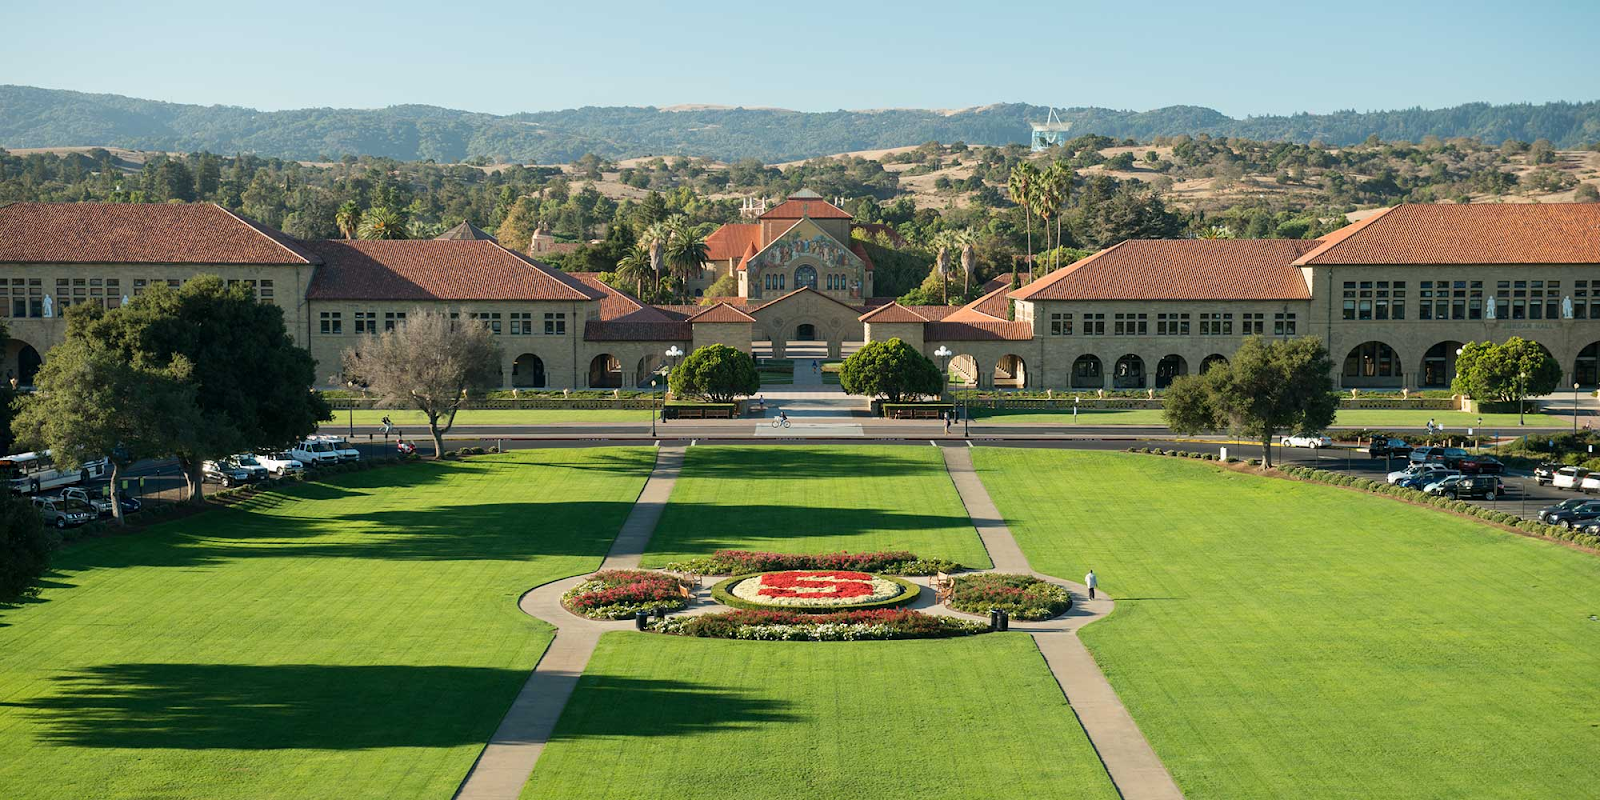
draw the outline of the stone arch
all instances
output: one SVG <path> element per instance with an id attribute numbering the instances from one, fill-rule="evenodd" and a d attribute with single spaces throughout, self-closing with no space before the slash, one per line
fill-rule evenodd
<path id="1" fill-rule="evenodd" d="M 1094 354 L 1085 354 L 1079 356 L 1072 365 L 1071 388 L 1104 388 L 1103 362 Z"/>
<path id="2" fill-rule="evenodd" d="M 977 358 L 969 354 L 957 354 L 950 360 L 949 370 L 953 383 L 957 377 L 963 385 L 976 388 L 982 385 Z"/>
<path id="3" fill-rule="evenodd" d="M 1369 340 L 1353 347 L 1347 354 L 1341 371 L 1342 385 L 1346 387 L 1401 387 L 1404 381 L 1403 364 L 1394 349 L 1386 343 L 1378 340 Z"/>
<path id="4" fill-rule="evenodd" d="M 1126 354 L 1118 359 L 1114 367 L 1113 378 L 1113 388 L 1124 389 L 1132 389 L 1145 388 L 1145 365 L 1143 359 L 1135 354 Z"/>
<path id="5" fill-rule="evenodd" d="M 1167 388 L 1175 378 L 1187 375 L 1188 371 L 1187 361 L 1181 356 L 1176 354 L 1169 354 L 1161 359 L 1157 365 L 1155 375 L 1154 388 L 1159 389 Z"/>
<path id="6" fill-rule="evenodd" d="M 1226 366 L 1229 362 L 1228 358 L 1221 354 L 1214 354 L 1205 357 L 1201 362 L 1199 369 L 1199 374 L 1204 375 L 1212 368 L 1219 365 Z"/>
<path id="7" fill-rule="evenodd" d="M 818 274 L 817 268 L 809 264 L 802 264 L 794 268 L 793 289 L 810 288 L 814 290 L 817 288 Z"/>
<path id="8" fill-rule="evenodd" d="M 665 364 L 663 356 L 659 353 L 649 352 L 639 358 L 636 367 L 635 377 L 637 388 L 649 388 L 653 379 L 657 378 L 657 374 Z"/>
<path id="9" fill-rule="evenodd" d="M 23 340 L 13 338 L 7 340 L 5 352 L 6 381 L 15 378 L 19 386 L 31 386 L 37 372 L 42 365 L 42 357 L 35 347 Z"/>
<path id="10" fill-rule="evenodd" d="M 543 360 L 534 353 L 523 353 L 514 360 L 512 367 L 512 387 L 517 388 L 545 388 L 548 383 L 547 373 Z"/>
<path id="11" fill-rule="evenodd" d="M 818 341 L 817 326 L 813 323 L 808 322 L 797 324 L 793 341 Z"/>
<path id="12" fill-rule="evenodd" d="M 1455 374 L 1455 364 L 1458 350 L 1464 346 L 1462 342 L 1447 340 L 1434 345 L 1425 352 L 1420 367 L 1418 386 L 1425 388 L 1446 388 L 1450 386 Z"/>
<path id="13" fill-rule="evenodd" d="M 1573 369 L 1573 382 L 1586 386 L 1593 386 L 1600 385 L 1600 342 L 1594 342 L 1584 347 L 1576 356 Z"/>
<path id="14" fill-rule="evenodd" d="M 1024 388 L 1027 384 L 1027 375 L 1026 364 L 1022 358 L 1014 354 L 1005 354 L 998 360 L 993 372 L 993 384 L 997 387 Z"/>
<path id="15" fill-rule="evenodd" d="M 588 372 L 588 388 L 622 388 L 622 368 L 620 360 L 615 356 L 609 353 L 602 353 L 591 359 Z"/>

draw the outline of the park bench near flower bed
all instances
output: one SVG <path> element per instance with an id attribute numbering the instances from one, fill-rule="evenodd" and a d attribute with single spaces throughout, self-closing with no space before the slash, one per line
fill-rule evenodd
<path id="1" fill-rule="evenodd" d="M 596 573 L 562 596 L 562 605 L 573 613 L 592 619 L 627 619 L 642 611 L 653 615 L 684 608 L 691 597 L 692 584 L 680 578 L 663 573 L 642 570 L 609 570 Z"/>
<path id="2" fill-rule="evenodd" d="M 815 614 L 786 610 L 741 610 L 690 617 L 672 616 L 654 623 L 650 628 L 657 632 L 691 637 L 787 641 L 851 641 L 953 637 L 977 634 L 989 629 L 987 623 L 930 615 L 906 609 L 875 609 Z"/>
<path id="3" fill-rule="evenodd" d="M 1049 619 L 1064 613 L 1071 607 L 1071 595 L 1065 588 L 1028 575 L 992 573 L 983 573 L 954 578 L 946 603 L 950 608 L 973 614 L 986 614 L 992 609 L 1005 610 L 1013 619 L 1035 621 Z"/>

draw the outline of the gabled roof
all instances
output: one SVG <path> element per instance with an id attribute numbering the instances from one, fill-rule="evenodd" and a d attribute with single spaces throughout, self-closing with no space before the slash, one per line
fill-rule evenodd
<path id="1" fill-rule="evenodd" d="M 599 273 L 591 272 L 573 272 L 568 275 L 603 295 L 600 306 L 602 320 L 616 319 L 644 308 L 644 304 L 631 294 L 608 285 L 599 279 Z"/>
<path id="2" fill-rule="evenodd" d="M 810 287 L 802 287 L 790 291 L 768 302 L 762 303 L 759 307 L 751 309 L 752 313 L 758 313 L 784 302 L 804 293 L 810 293 L 829 302 L 837 304 L 853 311 L 858 315 L 864 311 L 863 307 L 855 306 L 845 303 Z"/>
<path id="3" fill-rule="evenodd" d="M 1295 261 L 1295 265 L 1358 264 L 1432 265 L 1459 264 L 1600 264 L 1600 203 L 1571 203 L 1563 204 L 1514 204 L 1462 205 L 1410 204 L 1393 207 L 1323 237 L 1318 246 Z"/>
<path id="4" fill-rule="evenodd" d="M 728 303 L 718 302 L 691 316 L 686 320 L 692 324 L 707 323 L 752 323 L 756 321 L 751 315 Z"/>
<path id="5" fill-rule="evenodd" d="M 737 268 L 740 271 L 747 271 L 749 263 L 758 253 L 758 249 L 756 243 L 751 241 L 739 261 Z"/>
<path id="6" fill-rule="evenodd" d="M 767 220 L 777 220 L 800 219 L 804 217 L 815 219 L 852 219 L 851 214 L 811 193 L 807 195 L 797 193 L 792 195 L 784 202 L 762 214 L 758 219 Z"/>
<path id="7" fill-rule="evenodd" d="M 289 235 L 211 204 L 38 203 L 24 202 L 0 206 L 0 263 L 129 263 L 302 265 L 318 263 L 317 258 Z"/>
<path id="8" fill-rule="evenodd" d="M 931 322 L 924 329 L 925 340 L 929 342 L 940 341 L 1027 341 L 1033 338 L 1032 324 L 1022 321 L 989 320 L 991 321 L 949 321 Z"/>
<path id="9" fill-rule="evenodd" d="M 1009 313 L 1009 301 L 1006 295 L 1007 283 L 991 290 L 949 314 L 943 318 L 950 321 L 970 321 L 975 322 L 1008 321 Z"/>
<path id="10" fill-rule="evenodd" d="M 849 249 L 863 261 L 865 271 L 871 272 L 875 270 L 875 265 L 860 242 L 852 240 L 849 244 Z"/>
<path id="11" fill-rule="evenodd" d="M 317 270 L 306 295 L 310 299 L 413 301 L 444 300 L 545 300 L 568 301 L 602 300 L 606 294 L 570 275 L 548 267 L 487 240 L 322 240 L 305 243 L 307 248 L 321 257 L 324 265 Z"/>
<path id="12" fill-rule="evenodd" d="M 863 322 L 868 322 L 880 324 L 907 323 L 925 323 L 929 320 L 909 308 L 901 305 L 896 301 L 871 310 L 862 315 L 858 319 Z"/>
<path id="13" fill-rule="evenodd" d="M 1091 255 L 1011 292 L 1008 297 L 1021 300 L 1303 300 L 1311 297 L 1304 278 L 1292 262 L 1319 244 L 1312 240 L 1128 240 Z"/>
<path id="14" fill-rule="evenodd" d="M 495 237 L 464 220 L 463 222 L 434 238 L 438 240 L 480 240 L 497 241 Z"/>
<path id="15" fill-rule="evenodd" d="M 714 261 L 740 258 L 745 252 L 748 245 L 759 245 L 761 226 L 756 223 L 729 223 L 723 225 L 706 237 L 707 260 Z"/>

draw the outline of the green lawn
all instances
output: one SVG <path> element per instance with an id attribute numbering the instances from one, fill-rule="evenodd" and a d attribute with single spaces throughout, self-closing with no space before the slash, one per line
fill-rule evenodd
<path id="1" fill-rule="evenodd" d="M 1110 618 L 1085 628 L 1081 635 L 1188 798 L 1547 798 L 1595 796 L 1594 761 L 1600 738 L 1600 557 L 1498 531 L 1473 521 L 1348 490 L 1237 474 L 1203 463 L 1125 454 L 980 448 L 974 453 L 980 473 L 1036 570 L 1080 580 L 1090 566 L 1119 604 Z"/>
<path id="2" fill-rule="evenodd" d="M 659 798 L 802 798 L 853 800 L 864 798 L 1074 798 L 1113 800 L 1118 796 L 1033 642 L 1023 633 L 993 634 L 964 639 L 850 643 L 754 642 L 678 638 L 623 632 L 604 635 L 522 797 L 597 800 L 655 800 Z"/>
<path id="3" fill-rule="evenodd" d="M 1488 429 L 1513 430 L 1518 427 L 1518 414 L 1472 414 L 1456 411 L 1426 411 L 1375 409 L 1349 409 L 1338 412 L 1334 426 L 1383 429 L 1388 428 L 1423 428 L 1430 419 L 1450 431 L 1463 432 L 1469 427 L 1483 427 Z M 1120 425 L 1165 426 L 1162 411 L 1158 409 L 1081 409 L 1076 424 L 1087 426 Z M 1038 411 L 1019 409 L 993 409 L 971 408 L 973 421 L 994 424 L 1042 423 L 1057 424 L 1071 424 L 1073 416 L 1071 411 Z M 1570 416 L 1564 422 L 1558 418 L 1533 414 L 1527 416 L 1527 425 L 1548 427 L 1570 424 Z"/>
<path id="4" fill-rule="evenodd" d="M 654 411 L 647 409 L 479 409 L 460 411 L 455 422 L 455 426 L 528 425 L 576 423 L 648 424 Z M 426 435 L 426 419 L 420 411 L 408 410 L 355 410 L 353 414 L 355 426 L 378 426 L 386 415 L 405 433 L 419 436 Z M 351 423 L 351 411 L 339 410 L 332 421 L 322 423 L 322 427 L 338 433 Z"/>
<path id="5" fill-rule="evenodd" d="M 518 612 L 514 599 L 533 585 L 596 568 L 629 511 L 654 459 L 648 449 L 538 450 L 459 463 L 422 463 L 353 474 L 258 497 L 241 508 L 213 511 L 134 534 L 83 542 L 58 555 L 56 572 L 39 601 L 0 611 L 0 796 L 10 800 L 144 798 L 450 798 L 550 640 L 550 627 Z"/>
<path id="6" fill-rule="evenodd" d="M 986 568 L 991 564 L 935 448 L 881 446 L 698 446 L 689 448 L 681 475 L 644 558 L 644 565 L 657 568 L 671 561 L 727 548 L 796 552 L 867 551 L 905 548 L 921 556 L 950 558 L 970 567 Z"/>

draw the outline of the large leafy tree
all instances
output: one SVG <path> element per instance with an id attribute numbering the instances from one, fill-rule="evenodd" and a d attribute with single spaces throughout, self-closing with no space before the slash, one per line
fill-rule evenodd
<path id="1" fill-rule="evenodd" d="M 309 389 L 315 382 L 315 362 L 308 351 L 293 342 L 284 324 L 281 307 L 257 301 L 246 286 L 229 286 L 216 276 L 202 274 L 175 290 L 158 284 L 132 299 L 129 304 L 106 312 L 92 305 L 76 305 L 68 312 L 68 338 L 83 337 L 121 356 L 138 367 L 157 371 L 169 368 L 180 358 L 192 365 L 189 377 L 195 388 L 194 434 L 175 453 L 188 476 L 191 500 L 202 501 L 201 462 L 256 448 L 282 446 L 313 432 L 320 421 L 332 418 L 331 410 L 321 395 Z"/>
<path id="2" fill-rule="evenodd" d="M 892 338 L 886 341 L 869 342 L 844 361 L 840 371 L 841 386 L 847 393 L 871 397 L 884 396 L 889 402 L 896 403 L 915 397 L 939 395 L 943 389 L 943 375 L 933 361 L 899 338 Z"/>
<path id="3" fill-rule="evenodd" d="M 1271 467 L 1271 441 L 1281 432 L 1318 432 L 1333 422 L 1337 406 L 1331 374 L 1333 364 L 1325 347 L 1317 337 L 1270 341 L 1254 336 L 1247 338 L 1228 363 L 1215 365 L 1204 374 L 1176 378 L 1166 392 L 1164 414 L 1169 427 L 1181 433 L 1214 432 L 1232 429 L 1262 442 L 1264 463 Z"/>
<path id="4" fill-rule="evenodd" d="M 1525 397 L 1548 394 L 1556 389 L 1563 373 L 1559 363 L 1538 343 L 1518 337 L 1513 337 L 1498 345 L 1488 342 L 1474 342 L 1464 345 L 1456 361 L 1456 375 L 1452 384 L 1452 391 L 1483 401 L 1496 402 L 1521 402 Z"/>
<path id="5" fill-rule="evenodd" d="M 171 456 L 188 446 L 196 434 L 195 422 L 200 416 L 196 402 L 196 385 L 191 381 L 192 367 L 187 358 L 178 354 L 162 367 L 133 362 L 99 341 L 78 334 L 52 349 L 36 380 L 37 393 L 21 408 L 14 425 L 21 441 L 35 449 L 50 449 L 54 463 L 69 469 L 104 456 L 110 460 L 113 515 L 120 525 L 124 519 L 119 499 L 122 470 L 140 459 Z"/>
<path id="6" fill-rule="evenodd" d="M 377 397 L 380 408 L 414 408 L 425 414 L 437 459 L 443 452 L 443 435 L 449 431 L 469 394 L 500 385 L 502 353 L 487 326 L 466 320 L 452 320 L 447 312 L 417 308 L 410 310 L 405 322 L 358 349 L 345 350 L 343 361 L 346 377 L 363 385 Z"/>
<path id="7" fill-rule="evenodd" d="M 40 516 L 28 498 L 8 493 L 0 496 L 0 602 L 9 602 L 36 594 L 38 590 L 37 580 L 48 570 L 51 556 L 60 543 L 57 533 L 44 526 Z"/>
<path id="8" fill-rule="evenodd" d="M 689 396 L 702 397 L 713 402 L 732 402 L 735 397 L 752 395 L 760 389 L 760 380 L 752 355 L 723 344 L 711 344 L 695 350 L 670 372 L 669 385 L 675 397 Z"/>

